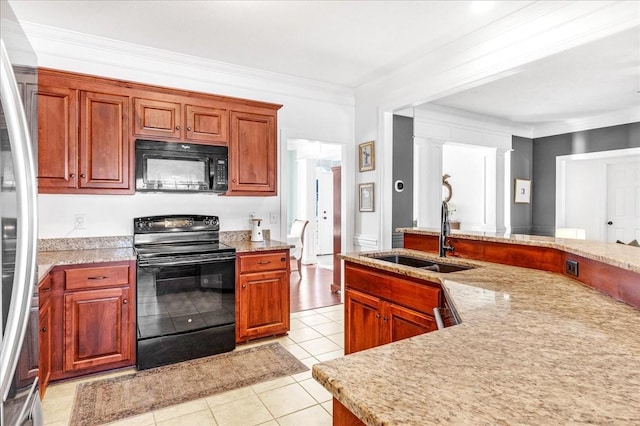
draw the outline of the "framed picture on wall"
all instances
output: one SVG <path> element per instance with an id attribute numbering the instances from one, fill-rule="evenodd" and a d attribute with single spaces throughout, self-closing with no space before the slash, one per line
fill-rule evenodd
<path id="1" fill-rule="evenodd" d="M 514 188 L 514 203 L 531 203 L 531 180 L 524 179 L 520 179 L 516 178 Z"/>
<path id="2" fill-rule="evenodd" d="M 375 166 L 374 151 L 374 141 L 370 141 L 360 144 L 359 145 L 359 171 L 362 172 L 367 171 L 374 170 Z"/>
<path id="3" fill-rule="evenodd" d="M 374 183 L 372 182 L 370 183 L 364 183 L 359 185 L 359 212 L 374 212 Z"/>

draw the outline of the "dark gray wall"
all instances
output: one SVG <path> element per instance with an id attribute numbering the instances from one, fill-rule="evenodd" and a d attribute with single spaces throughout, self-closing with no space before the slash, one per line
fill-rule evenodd
<path id="1" fill-rule="evenodd" d="M 393 189 L 392 206 L 392 247 L 403 247 L 403 234 L 395 232 L 395 229 L 399 227 L 411 227 L 413 223 L 413 118 L 395 115 L 393 115 L 393 184 L 398 180 L 404 181 L 404 192 L 398 192 Z"/>
<path id="2" fill-rule="evenodd" d="M 531 234 L 532 230 L 532 203 L 524 204 L 514 202 L 514 194 L 515 178 L 532 180 L 533 162 L 533 139 L 514 136 L 512 138 L 511 167 L 511 179 L 509 192 L 510 196 L 511 224 L 511 233 Z"/>
<path id="3" fill-rule="evenodd" d="M 556 160 L 557 156 L 640 147 L 640 122 L 622 125 L 533 139 L 532 211 L 532 233 L 539 235 L 554 235 L 555 227 L 555 200 Z"/>

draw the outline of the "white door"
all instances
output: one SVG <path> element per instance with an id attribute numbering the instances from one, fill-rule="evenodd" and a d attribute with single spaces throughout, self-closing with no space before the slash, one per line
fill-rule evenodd
<path id="1" fill-rule="evenodd" d="M 615 242 L 619 240 L 623 242 L 628 243 L 634 239 L 640 240 L 640 164 L 636 161 L 632 162 L 607 164 L 607 242 Z"/>
<path id="2" fill-rule="evenodd" d="M 319 255 L 333 254 L 333 177 L 331 172 L 323 172 L 317 174 L 317 180 L 318 184 L 317 189 L 317 228 L 317 247 L 316 254 Z"/>

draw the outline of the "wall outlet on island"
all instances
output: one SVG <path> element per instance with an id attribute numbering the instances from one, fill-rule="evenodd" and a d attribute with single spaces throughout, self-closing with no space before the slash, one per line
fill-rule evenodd
<path id="1" fill-rule="evenodd" d="M 570 275 L 578 277 L 578 262 L 574 260 L 567 260 L 566 263 L 566 272 L 569 276 Z"/>

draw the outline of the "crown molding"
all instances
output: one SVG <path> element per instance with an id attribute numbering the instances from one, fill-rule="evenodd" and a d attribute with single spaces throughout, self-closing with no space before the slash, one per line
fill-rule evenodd
<path id="1" fill-rule="evenodd" d="M 355 102 L 353 89 L 337 85 L 198 57 L 62 29 L 29 22 L 20 22 L 37 54 L 39 66 L 100 75 L 100 76 L 138 81 L 145 83 L 157 83 L 163 76 L 181 81 L 183 85 L 182 89 L 196 89 L 196 87 L 232 87 L 242 91 L 256 91 L 264 93 L 266 100 L 273 101 L 273 96 L 288 96 L 352 106 Z"/>
<path id="2" fill-rule="evenodd" d="M 604 114 L 570 120 L 565 120 L 561 122 L 555 122 L 539 124 L 533 127 L 533 138 L 538 138 L 576 132 L 625 124 L 640 122 L 640 106 L 616 111 Z"/>
<path id="3" fill-rule="evenodd" d="M 434 104 L 426 104 L 415 108 L 414 116 L 415 120 L 427 121 L 446 125 L 461 126 L 478 131 L 512 135 L 528 138 L 532 138 L 533 130 L 532 126 L 466 111 Z"/>

